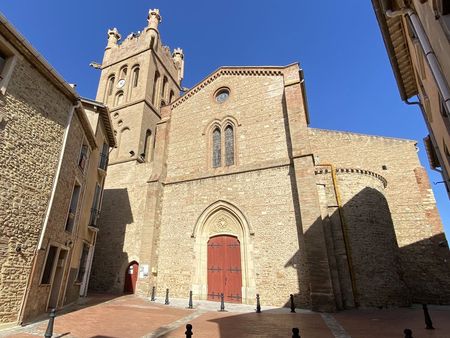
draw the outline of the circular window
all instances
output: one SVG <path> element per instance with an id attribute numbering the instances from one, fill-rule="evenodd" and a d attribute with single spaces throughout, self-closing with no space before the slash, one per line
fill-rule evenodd
<path id="1" fill-rule="evenodd" d="M 118 121 L 118 126 L 121 126 L 123 123 L 123 121 L 121 120 Z"/>
<path id="2" fill-rule="evenodd" d="M 118 118 L 119 117 L 119 113 L 115 113 L 113 116 L 114 118 Z"/>
<path id="3" fill-rule="evenodd" d="M 221 89 L 219 89 L 216 93 L 215 98 L 218 103 L 222 103 L 228 99 L 229 95 L 229 89 L 225 88 Z"/>

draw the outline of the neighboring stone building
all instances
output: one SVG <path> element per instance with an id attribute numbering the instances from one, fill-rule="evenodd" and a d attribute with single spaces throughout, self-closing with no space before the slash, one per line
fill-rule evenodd
<path id="1" fill-rule="evenodd" d="M 57 308 L 77 300 L 79 295 L 86 295 L 97 230 L 96 222 L 106 170 L 109 148 L 116 145 L 108 110 L 103 104 L 81 98 L 4 18 L 0 16 L 0 169 L 1 173 L 0 222 L 0 324 L 26 321 L 46 312 L 48 308 Z"/>
<path id="2" fill-rule="evenodd" d="M 372 0 L 376 15 L 383 37 L 400 93 L 401 99 L 410 104 L 408 100 L 417 95 L 420 101 L 420 106 L 430 135 L 424 139 L 430 163 L 431 168 L 442 172 L 443 180 L 448 193 L 450 193 L 450 86 L 450 0 Z"/>
<path id="3" fill-rule="evenodd" d="M 182 50 L 176 49 L 171 56 L 168 47 L 163 46 L 158 32 L 159 12 L 151 9 L 148 19 L 149 25 L 141 32 L 130 35 L 121 42 L 117 29 L 110 30 L 96 100 L 109 104 L 114 128 L 118 134 L 118 148 L 112 151 L 105 188 L 103 210 L 90 287 L 95 290 L 114 292 L 136 292 L 149 297 L 153 286 L 161 298 L 168 287 L 173 297 L 187 297 L 191 289 L 196 299 L 219 300 L 222 292 L 226 301 L 254 304 L 256 293 L 260 293 L 263 304 L 284 305 L 293 293 L 298 305 L 323 311 L 363 306 L 407 305 L 413 302 L 450 303 L 449 253 L 426 172 L 419 162 L 414 141 L 322 130 L 310 128 L 303 74 L 297 63 L 282 67 L 222 67 L 179 97 L 184 64 Z"/>

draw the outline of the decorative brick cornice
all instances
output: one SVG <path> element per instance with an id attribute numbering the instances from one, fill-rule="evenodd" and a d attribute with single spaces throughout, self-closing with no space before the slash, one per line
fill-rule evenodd
<path id="1" fill-rule="evenodd" d="M 376 178 L 382 182 L 384 187 L 386 188 L 387 186 L 387 181 L 384 177 L 379 174 L 372 171 L 358 168 L 336 168 L 336 172 L 337 174 L 348 173 L 352 173 L 356 174 L 372 176 Z M 331 169 L 317 165 L 315 171 L 315 175 L 323 174 L 327 174 L 331 173 Z"/>
<path id="2" fill-rule="evenodd" d="M 218 78 L 225 75 L 231 76 L 235 75 L 240 76 L 282 76 L 284 67 L 235 67 L 224 67 L 220 68 L 209 76 L 203 81 L 196 85 L 182 96 L 172 103 L 171 108 L 175 108 L 184 102 L 217 79 Z"/>
<path id="3" fill-rule="evenodd" d="M 417 141 L 415 140 L 398 138 L 386 136 L 382 136 L 366 134 L 358 133 L 354 132 L 342 131 L 331 130 L 318 128 L 313 128 L 309 127 L 308 130 L 309 134 L 315 135 L 320 133 L 329 134 L 334 134 L 340 136 L 344 136 L 350 138 L 356 139 L 360 138 L 366 139 L 370 138 L 371 139 L 376 139 L 383 140 L 388 142 L 409 143 L 417 143 Z"/>

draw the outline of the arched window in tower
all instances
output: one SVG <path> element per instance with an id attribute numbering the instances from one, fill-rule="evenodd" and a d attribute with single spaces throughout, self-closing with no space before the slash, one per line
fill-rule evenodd
<path id="1" fill-rule="evenodd" d="M 120 71 L 119 76 L 119 80 L 121 79 L 125 79 L 127 75 L 127 66 L 123 66 Z"/>
<path id="2" fill-rule="evenodd" d="M 157 90 L 159 86 L 160 79 L 160 75 L 158 71 L 156 71 L 155 74 L 153 86 L 152 100 L 153 106 L 155 106 L 157 109 L 158 97 L 158 90 Z"/>
<path id="3" fill-rule="evenodd" d="M 132 151 L 130 143 L 130 130 L 127 126 L 120 131 L 120 134 L 118 140 L 119 153 L 119 157 L 129 157 Z"/>
<path id="4" fill-rule="evenodd" d="M 212 137 L 212 164 L 213 168 L 216 168 L 221 166 L 221 131 L 219 127 L 217 127 L 213 130 Z"/>
<path id="5" fill-rule="evenodd" d="M 167 95 L 167 90 L 168 80 L 166 76 L 164 76 L 163 81 L 163 85 L 161 94 L 161 98 L 166 99 Z"/>
<path id="6" fill-rule="evenodd" d="M 232 125 L 228 125 L 225 129 L 225 164 L 226 166 L 233 165 L 234 163 L 234 132 L 233 127 Z"/>
<path id="7" fill-rule="evenodd" d="M 115 77 L 114 75 L 111 75 L 108 79 L 107 91 L 107 95 L 109 96 L 112 95 L 113 89 L 114 89 Z"/>
<path id="8" fill-rule="evenodd" d="M 153 149 L 152 144 L 153 142 L 152 133 L 150 129 L 149 128 L 146 132 L 144 143 L 144 149 L 142 154 L 141 155 L 147 162 L 151 160 L 152 156 L 151 152 L 152 152 Z"/>
<path id="9" fill-rule="evenodd" d="M 123 91 L 121 91 L 117 93 L 115 99 L 115 106 L 118 106 L 122 104 L 123 102 L 124 95 Z"/>
<path id="10" fill-rule="evenodd" d="M 172 103 L 174 99 L 174 95 L 175 95 L 173 90 L 170 90 L 169 103 Z"/>
<path id="11" fill-rule="evenodd" d="M 165 100 L 161 100 L 160 108 L 161 107 L 162 107 L 166 105 L 166 104 Z"/>
<path id="12" fill-rule="evenodd" d="M 139 74 L 140 69 L 139 66 L 135 66 L 133 69 L 132 76 L 132 84 L 133 88 L 138 86 Z"/>

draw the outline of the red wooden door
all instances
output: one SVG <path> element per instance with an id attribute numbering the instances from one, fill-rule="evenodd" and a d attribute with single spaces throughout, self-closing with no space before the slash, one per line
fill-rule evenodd
<path id="1" fill-rule="evenodd" d="M 208 300 L 220 301 L 220 294 L 224 293 L 224 300 L 227 302 L 241 303 L 242 299 L 241 289 L 242 285 L 241 259 L 240 250 L 240 245 L 239 241 L 236 237 L 223 235 L 210 238 L 208 242 L 208 259 L 207 263 L 208 271 Z"/>
<path id="2" fill-rule="evenodd" d="M 136 284 L 138 273 L 138 266 L 139 266 L 137 262 L 133 261 L 128 266 L 125 272 L 125 276 L 124 293 L 135 293 Z"/>

